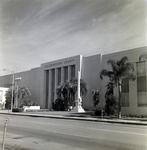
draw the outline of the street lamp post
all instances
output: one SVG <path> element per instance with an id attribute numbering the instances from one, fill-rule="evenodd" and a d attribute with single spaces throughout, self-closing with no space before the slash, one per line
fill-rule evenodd
<path id="1" fill-rule="evenodd" d="M 16 95 L 15 104 L 16 109 L 18 105 L 18 81 L 22 80 L 21 79 L 21 77 L 17 78 L 15 78 L 15 81 L 17 81 L 16 89 L 17 87 L 16 91 L 17 89 L 16 93 L 17 91 Z"/>
<path id="2" fill-rule="evenodd" d="M 4 68 L 4 69 L 2 70 L 11 72 L 13 76 L 12 77 L 12 91 L 11 104 L 11 112 L 9 113 L 12 113 L 13 105 L 13 96 L 14 84 L 14 71 L 10 71 L 10 70 Z"/>

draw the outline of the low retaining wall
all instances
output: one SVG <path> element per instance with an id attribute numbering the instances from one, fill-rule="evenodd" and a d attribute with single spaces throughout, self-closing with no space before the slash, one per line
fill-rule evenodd
<path id="1" fill-rule="evenodd" d="M 24 112 L 28 110 L 40 110 L 40 106 L 23 106 L 24 110 Z"/>

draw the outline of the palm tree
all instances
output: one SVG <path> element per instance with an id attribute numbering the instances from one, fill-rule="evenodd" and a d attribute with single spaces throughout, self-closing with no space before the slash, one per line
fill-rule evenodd
<path id="1" fill-rule="evenodd" d="M 114 86 L 113 82 L 109 81 L 111 82 L 108 82 L 107 86 L 106 84 L 107 90 L 105 94 L 106 103 L 105 106 L 105 111 L 107 114 L 108 115 L 116 115 L 118 111 L 118 106 L 116 97 L 113 95 L 113 90 Z"/>
<path id="2" fill-rule="evenodd" d="M 26 87 L 19 87 L 18 90 L 18 92 L 15 88 L 13 91 L 14 95 L 13 93 L 13 105 L 14 103 L 14 102 L 16 95 L 19 100 L 20 102 L 19 106 L 20 105 L 24 102 L 24 101 L 29 100 L 29 99 L 31 95 L 31 94 L 30 90 Z M 11 105 L 11 97 L 12 93 L 11 95 L 12 91 L 12 88 L 8 88 L 10 89 L 6 92 L 5 96 L 6 98 L 6 106 L 10 107 Z"/>
<path id="3" fill-rule="evenodd" d="M 80 96 L 83 97 L 87 95 L 88 91 L 88 87 L 86 82 L 82 79 L 80 79 Z M 78 79 L 77 78 L 73 78 L 69 81 L 74 84 L 74 88 L 76 92 L 77 90 L 78 86 L 77 88 L 78 83 Z"/>
<path id="4" fill-rule="evenodd" d="M 70 80 L 60 84 L 57 88 L 57 93 L 56 91 L 58 98 L 59 98 L 65 101 L 65 102 L 67 106 L 72 105 L 74 105 L 75 97 L 75 95 L 77 91 L 77 85 L 78 81 L 77 78 L 74 78 Z M 82 78 L 80 81 L 80 92 L 81 96 L 86 96 L 86 95 L 88 91 L 87 85 L 85 81 Z"/>
<path id="5" fill-rule="evenodd" d="M 18 90 L 18 98 L 24 99 L 25 97 L 30 96 L 31 96 L 31 93 L 27 87 L 19 87 Z"/>
<path id="6" fill-rule="evenodd" d="M 122 59 L 118 61 L 112 60 L 111 59 L 107 61 L 107 64 L 111 65 L 112 70 L 110 71 L 109 71 L 105 69 L 101 70 L 100 74 L 100 78 L 103 79 L 103 76 L 108 76 L 110 80 L 114 85 L 116 87 L 118 87 L 119 97 L 119 102 L 118 117 L 121 118 L 121 94 L 122 90 L 121 92 L 122 79 L 124 78 L 128 78 L 130 80 L 135 80 L 136 78 L 133 74 L 134 67 L 132 63 L 129 62 L 127 57 L 125 56 L 121 58 Z"/>
<path id="7" fill-rule="evenodd" d="M 69 106 L 69 105 L 73 105 L 73 101 L 75 93 L 76 93 L 75 84 L 71 82 L 67 81 L 65 82 L 60 84 L 57 88 L 57 95 L 59 99 L 63 99 L 64 100 L 66 105 Z"/>

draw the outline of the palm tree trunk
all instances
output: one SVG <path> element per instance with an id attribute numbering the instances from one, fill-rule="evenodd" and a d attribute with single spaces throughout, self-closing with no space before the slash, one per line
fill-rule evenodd
<path id="1" fill-rule="evenodd" d="M 118 114 L 118 118 L 121 118 L 121 83 L 119 83 L 119 105 Z"/>

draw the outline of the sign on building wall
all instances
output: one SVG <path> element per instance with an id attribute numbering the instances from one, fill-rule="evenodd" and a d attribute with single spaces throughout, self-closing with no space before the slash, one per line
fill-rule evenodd
<path id="1" fill-rule="evenodd" d="M 51 68 L 55 68 L 63 66 L 67 66 L 71 64 L 75 63 L 75 59 L 67 59 L 69 60 L 65 60 L 57 62 L 50 63 L 45 65 L 44 68 L 47 69 Z"/>

